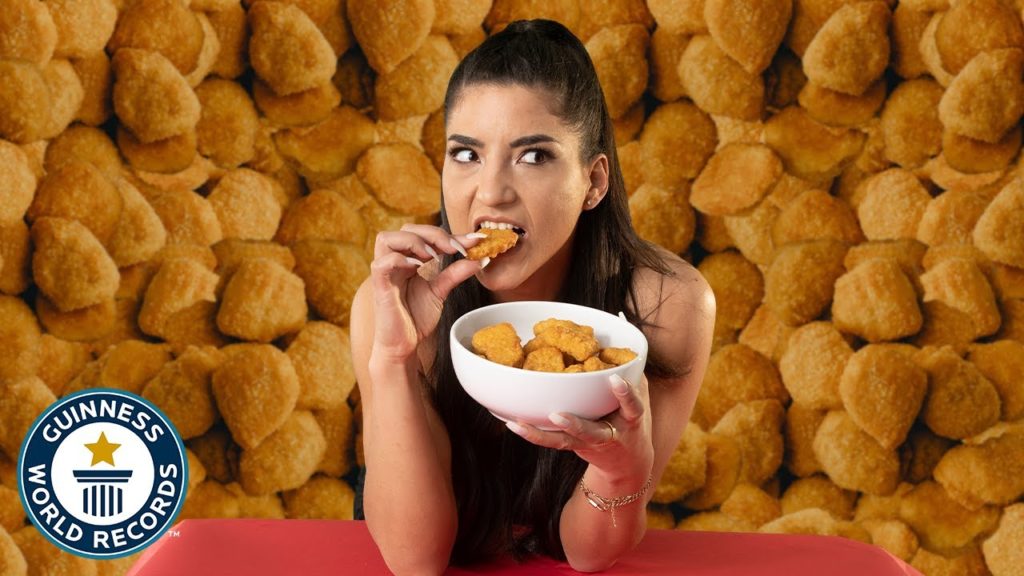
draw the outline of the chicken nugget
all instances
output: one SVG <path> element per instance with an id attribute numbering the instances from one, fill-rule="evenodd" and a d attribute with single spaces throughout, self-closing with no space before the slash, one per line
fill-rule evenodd
<path id="1" fill-rule="evenodd" d="M 93 234 L 85 226 L 74 220 L 47 217 L 36 220 L 32 227 L 32 238 L 35 249 L 32 260 L 33 279 L 42 292 L 62 311 L 69 311 L 93 305 L 113 297 L 119 283 L 119 275 L 116 265 Z"/>
<path id="2" fill-rule="evenodd" d="M 882 75 L 890 60 L 888 28 L 891 17 L 888 7 L 882 2 L 859 2 L 844 5 L 833 13 L 814 36 L 803 55 L 803 66 L 809 80 L 823 87 L 854 96 L 862 94 Z"/>
<path id="3" fill-rule="evenodd" d="M 717 145 L 716 128 L 709 115 L 686 100 L 661 105 L 649 116 L 639 137 L 643 152 L 643 169 L 645 183 L 660 187 L 670 191 L 680 189 L 686 180 L 697 177 L 707 160 L 711 157 Z"/>
<path id="4" fill-rule="evenodd" d="M 745 212 L 721 218 L 728 238 L 730 238 L 744 257 L 753 263 L 765 266 L 771 262 L 775 247 L 771 233 L 780 211 L 772 202 L 762 201 L 752 209 Z"/>
<path id="5" fill-rule="evenodd" d="M 879 495 L 890 494 L 895 490 L 899 479 L 900 462 L 896 451 L 886 449 L 860 428 L 845 411 L 829 411 L 818 428 L 812 445 L 815 457 L 831 480 L 844 489 Z"/>
<path id="6" fill-rule="evenodd" d="M 480 354 L 491 361 L 508 366 L 517 367 L 523 367 L 524 354 L 519 337 L 512 325 L 506 322 L 483 328 L 474 333 L 472 340 L 472 348 L 475 353 Z"/>
<path id="7" fill-rule="evenodd" d="M 586 372 L 591 372 L 603 370 L 614 367 L 616 365 L 606 363 L 601 360 L 599 356 L 595 355 L 586 359 L 583 364 L 583 370 Z"/>
<path id="8" fill-rule="evenodd" d="M 218 281 L 218 276 L 200 264 L 188 259 L 174 259 L 164 262 L 148 285 L 138 318 L 139 326 L 145 333 L 156 336 L 162 336 L 167 321 L 175 313 L 200 301 L 215 301 L 215 291 Z"/>
<path id="9" fill-rule="evenodd" d="M 306 13 L 298 7 L 287 3 L 255 3 L 248 12 L 252 33 L 249 44 L 249 57 L 254 70 L 278 95 L 284 96 L 310 89 L 330 81 L 334 73 L 336 56 L 330 44 Z"/>
<path id="10" fill-rule="evenodd" d="M 968 359 L 996 388 L 1001 400 L 1001 418 L 1006 421 L 1015 421 L 1024 416 L 1024 389 L 1019 385 L 1018 376 L 1024 373 L 1024 343 L 1013 340 L 999 340 L 991 343 L 970 345 Z"/>
<path id="11" fill-rule="evenodd" d="M 351 357 L 349 338 L 345 331 L 332 324 L 325 322 L 311 322 L 306 324 L 288 346 L 286 352 L 291 359 L 299 378 L 301 389 L 297 404 L 300 409 L 335 410 L 344 404 L 356 384 Z"/>
<path id="12" fill-rule="evenodd" d="M 447 152 L 445 142 L 445 130 L 444 109 L 438 109 L 431 113 L 424 122 L 422 129 L 420 141 L 420 146 L 431 160 L 435 168 L 439 172 L 442 170 Z"/>
<path id="13" fill-rule="evenodd" d="M 374 144 L 375 130 L 373 122 L 349 106 L 341 106 L 333 111 L 327 119 L 311 127 L 295 128 L 275 133 L 273 138 L 283 156 L 296 162 L 299 172 L 308 179 L 319 181 L 329 180 L 351 173 L 356 166 L 357 159 Z M 391 170 L 388 176 L 395 176 Z M 414 148 L 417 153 L 423 154 Z"/>
<path id="14" fill-rule="evenodd" d="M 985 540 L 981 546 L 984 556 L 984 564 L 994 573 L 1012 575 L 1019 573 L 1021 567 L 1024 563 L 1024 549 L 1019 544 L 1024 537 L 1024 503 L 1019 503 L 1006 507 L 994 533 Z"/>
<path id="15" fill-rule="evenodd" d="M 210 78 L 196 87 L 195 92 L 202 109 L 200 118 L 196 126 L 197 144 L 199 152 L 210 159 L 219 166 L 226 168 L 233 168 L 254 159 L 256 134 L 259 128 L 259 118 L 252 101 L 244 89 L 236 83 L 224 79 Z M 258 95 L 261 91 L 257 88 L 253 92 Z"/>
<path id="16" fill-rule="evenodd" d="M 481 260 L 485 258 L 493 258 L 509 250 L 515 246 L 519 237 L 518 233 L 512 229 L 482 228 L 478 231 L 488 237 L 481 240 L 475 245 L 467 250 L 468 258 L 474 260 Z"/>
<path id="17" fill-rule="evenodd" d="M 182 76 L 193 70 L 198 62 L 204 39 L 203 29 L 197 17 L 188 7 L 178 0 L 138 0 L 125 7 L 118 19 L 116 28 L 107 45 L 109 52 L 115 55 L 121 48 L 132 48 L 160 54 L 175 67 Z"/>
<path id="18" fill-rule="evenodd" d="M 866 242 L 851 247 L 846 256 L 844 263 L 847 270 L 851 270 L 867 260 L 877 258 L 887 258 L 895 260 L 919 293 L 923 293 L 919 280 L 920 274 L 924 271 L 923 260 L 928 249 L 925 245 L 914 239 L 899 239 L 897 240 L 875 241 Z"/>
<path id="19" fill-rule="evenodd" d="M 57 40 L 54 55 L 58 57 L 82 57 L 103 50 L 114 31 L 119 11 L 112 0 L 93 0 L 83 1 L 61 0 L 47 0 L 47 5 L 57 31 Z"/>
<path id="20" fill-rule="evenodd" d="M 1006 132 L 1004 136 L 996 143 L 989 143 L 958 134 L 950 130 L 944 130 L 942 144 L 943 156 L 951 168 L 964 173 L 973 174 L 1004 170 L 1017 155 L 1021 147 L 1022 131 L 1020 126 L 1016 125 Z"/>
<path id="21" fill-rule="evenodd" d="M 40 360 L 37 375 L 50 389 L 57 396 L 61 395 L 68 382 L 84 369 L 87 363 L 92 360 L 92 356 L 87 345 L 65 340 L 50 334 L 43 334 L 40 340 Z"/>
<path id="22" fill-rule="evenodd" d="M 913 343 L 918 346 L 950 346 L 959 351 L 965 350 L 968 344 L 974 340 L 977 329 L 975 322 L 968 314 L 941 301 L 935 300 L 922 303 L 921 307 L 924 320 L 921 329 L 913 339 Z"/>
<path id="23" fill-rule="evenodd" d="M 816 475 L 795 480 L 786 490 L 779 503 L 782 515 L 788 515 L 801 510 L 816 508 L 824 510 L 836 519 L 849 520 L 853 518 L 854 507 L 857 497 L 856 493 L 848 490 L 842 489 L 825 476 Z"/>
<path id="24" fill-rule="evenodd" d="M 56 137 L 46 149 L 44 168 L 47 173 L 57 172 L 68 164 L 78 160 L 90 163 L 112 182 L 121 173 L 121 161 L 118 150 L 107 134 L 101 130 L 90 126 L 75 124 Z M 0 143 L 0 149 L 4 144 Z"/>
<path id="25" fill-rule="evenodd" d="M 839 240 L 848 244 L 856 244 L 863 241 L 864 237 L 853 211 L 845 201 L 819 189 L 811 189 L 803 192 L 786 204 L 774 222 L 771 230 L 772 244 L 778 248 L 794 242 L 827 239 Z"/>
<path id="26" fill-rule="evenodd" d="M 325 320 L 341 325 L 347 325 L 352 300 L 360 284 L 369 274 L 369 264 L 360 247 L 336 241 L 310 239 L 295 243 L 291 248 L 296 260 L 296 274 L 302 278 L 306 288 L 306 297 L 311 308 Z"/>
<path id="27" fill-rule="evenodd" d="M 48 332 L 68 340 L 85 342 L 98 339 L 107 336 L 114 330 L 117 317 L 117 310 L 115 301 L 113 297 L 93 305 L 65 312 L 60 311 L 57 307 L 44 296 L 40 294 L 36 298 L 36 311 L 40 321 Z"/>
<path id="28" fill-rule="evenodd" d="M 598 353 L 600 348 L 598 341 L 593 337 L 579 331 L 561 326 L 554 326 L 536 335 L 540 342 L 557 348 L 578 362 L 582 362 Z"/>
<path id="29" fill-rule="evenodd" d="M 72 59 L 71 63 L 82 87 L 83 97 L 74 119 L 90 126 L 98 126 L 106 122 L 112 116 L 112 105 L 111 101 L 112 87 L 112 67 L 108 56 L 103 49 L 81 58 Z"/>
<path id="30" fill-rule="evenodd" d="M 867 179 L 864 184 L 865 192 L 857 208 L 857 214 L 865 236 L 870 240 L 885 240 L 916 237 L 918 226 L 932 197 L 913 174 L 903 169 L 895 168 L 880 173 Z"/>
<path id="31" fill-rule="evenodd" d="M 651 93 L 662 102 L 671 102 L 686 96 L 686 91 L 679 74 L 677 64 L 685 51 L 690 39 L 688 35 L 673 33 L 659 26 L 651 35 L 649 56 L 651 77 L 650 84 Z"/>
<path id="32" fill-rule="evenodd" d="M 754 526 L 758 527 L 779 517 L 782 513 L 779 500 L 753 484 L 745 483 L 736 486 L 730 495 L 721 505 L 720 509 L 723 513 L 748 522 Z"/>
<path id="33" fill-rule="evenodd" d="M 558 326 L 584 333 L 589 336 L 594 336 L 594 331 L 591 326 L 583 325 L 567 320 L 553 318 L 549 318 L 538 322 L 534 325 L 533 330 L 534 334 L 538 335 L 547 330 Z"/>
<path id="34" fill-rule="evenodd" d="M 602 28 L 586 41 L 586 48 L 595 65 L 597 76 L 604 89 L 609 115 L 614 119 L 623 116 L 643 94 L 648 82 L 648 64 L 645 57 L 649 43 L 649 34 L 641 24 L 624 24 Z"/>
<path id="35" fill-rule="evenodd" d="M 189 130 L 184 133 L 148 143 L 141 143 L 130 131 L 118 126 L 117 136 L 118 146 L 129 163 L 135 170 L 159 173 L 177 173 L 189 167 L 193 162 L 196 156 L 197 137 L 195 130 Z"/>
<path id="36" fill-rule="evenodd" d="M 73 220 L 78 222 L 91 232 L 94 237 L 102 243 L 107 243 L 116 228 L 122 212 L 123 201 L 116 187 L 92 164 L 79 160 L 71 160 L 44 178 L 27 213 L 30 222 L 34 222 L 40 218 L 49 217 Z"/>
<path id="37" fill-rule="evenodd" d="M 799 477 L 806 477 L 823 470 L 813 451 L 813 441 L 818 428 L 825 417 L 827 411 L 808 408 L 794 401 L 787 410 L 783 430 L 785 442 L 784 463 L 787 469 L 793 474 Z"/>
<path id="38" fill-rule="evenodd" d="M 748 401 L 737 404 L 726 413 L 711 430 L 711 434 L 719 434 L 730 437 L 736 441 L 742 454 L 742 461 L 738 481 L 759 484 L 768 480 L 775 474 L 782 462 L 784 446 L 781 430 L 784 416 L 784 410 L 781 403 L 774 399 Z"/>
<path id="39" fill-rule="evenodd" d="M 240 500 L 239 495 L 229 490 L 219 481 L 212 479 L 208 479 L 201 482 L 194 488 L 189 489 L 180 514 L 181 519 L 202 518 L 241 518 Z"/>
<path id="40" fill-rule="evenodd" d="M 117 225 L 107 244 L 110 255 L 119 268 L 133 265 L 148 260 L 166 245 L 167 233 L 158 215 L 137 189 L 123 178 L 118 178 L 115 183 L 122 201 L 123 208 Z"/>
<path id="41" fill-rule="evenodd" d="M 689 185 L 684 183 L 677 187 L 675 193 L 671 189 L 652 184 L 644 183 L 638 187 L 629 199 L 629 204 L 631 219 L 640 237 L 677 254 L 684 252 L 692 241 L 696 230 L 696 215 L 688 200 Z"/>
<path id="42" fill-rule="evenodd" d="M 256 80 L 253 86 L 253 97 L 262 114 L 274 124 L 280 126 L 306 126 L 315 124 L 327 118 L 333 109 L 341 103 L 341 94 L 331 81 L 309 89 L 279 97 L 264 81 Z"/>
<path id="43" fill-rule="evenodd" d="M 56 546 L 33 525 L 28 525 L 13 533 L 11 537 L 23 555 L 26 563 L 30 566 L 33 572 L 37 570 L 42 574 L 74 574 L 80 576 L 97 576 L 99 563 L 95 560 L 79 556 L 66 551 Z"/>
<path id="44" fill-rule="evenodd" d="M 458 35 L 468 34 L 481 29 L 481 25 L 491 9 L 493 2 L 489 0 L 456 0 L 435 4 L 435 17 L 430 31 L 435 34 Z"/>
<path id="45" fill-rule="evenodd" d="M 221 226 L 209 201 L 197 193 L 179 189 L 162 193 L 149 201 L 159 217 L 167 232 L 167 244 L 194 244 L 200 246 L 208 246 L 220 241 L 223 237 Z"/>
<path id="46" fill-rule="evenodd" d="M 862 149 L 866 138 L 862 132 L 856 130 L 830 127 L 819 123 L 800 107 L 790 106 L 771 117 L 765 124 L 764 142 L 780 156 L 787 171 L 798 177 L 816 181 L 826 180 L 838 175 L 846 164 L 854 159 Z"/>
<path id="47" fill-rule="evenodd" d="M 301 388 L 298 377 L 288 356 L 271 345 L 261 344 L 243 344 L 227 348 L 228 356 L 214 371 L 212 377 L 212 389 L 219 410 L 235 441 L 247 450 L 259 445 L 274 432 L 282 427 L 292 414 Z M 262 386 L 251 386 L 254 380 L 260 381 Z"/>
<path id="48" fill-rule="evenodd" d="M 311 412 L 298 410 L 291 413 L 277 430 L 268 435 L 258 446 L 246 448 L 242 453 L 239 465 L 241 486 L 250 495 L 268 495 L 279 491 L 295 489 L 305 484 L 316 471 L 326 449 L 326 440 Z"/>
<path id="49" fill-rule="evenodd" d="M 1024 183 L 1017 179 L 1002 188 L 978 220 L 972 234 L 974 244 L 992 260 L 1020 268 L 1024 268 L 1024 245 L 1019 241 L 1024 234 Z"/>
<path id="50" fill-rule="evenodd" d="M 760 2 L 753 0 L 706 0 L 704 14 L 710 35 L 725 52 L 751 74 L 760 74 L 768 67 L 786 33 L 792 12 L 792 2 L 783 0 L 774 0 L 767 2 Z"/>
<path id="51" fill-rule="evenodd" d="M 8 487 L 0 484 L 0 533 L 12 532 L 22 527 L 24 523 L 26 515 L 17 490 Z M 4 558 L 4 552 L 0 552 L 0 558 Z M 3 560 L 0 560 L 0 565 L 4 565 Z M 0 543 L 0 551 L 4 545 Z M 4 537 L 0 535 L 0 540 Z"/>
<path id="52" fill-rule="evenodd" d="M 924 32 L 931 18 L 931 11 L 924 10 L 905 2 L 900 2 L 892 13 L 891 35 L 892 69 L 905 80 L 909 80 L 927 73 L 927 68 L 923 60 L 919 46 Z"/>
<path id="53" fill-rule="evenodd" d="M 738 253 L 733 250 L 707 256 L 697 267 L 709 283 L 716 295 L 717 304 L 716 327 L 738 330 L 745 326 L 762 300 L 764 293 L 764 283 L 762 275 L 757 267 Z"/>
<path id="54" fill-rule="evenodd" d="M 143 143 L 149 143 L 179 135 L 194 129 L 201 116 L 201 107 L 198 99 L 192 89 L 171 62 L 157 52 L 126 48 L 116 51 L 112 62 L 117 79 L 113 89 L 114 108 L 120 122 Z M 179 0 L 165 0 L 170 3 L 180 5 Z M 139 2 L 136 7 L 147 3 Z"/>
<path id="55" fill-rule="evenodd" d="M 12 0 L 5 5 L 5 9 L 0 17 L 0 36 L 3 40 L 0 44 L 0 60 L 21 60 L 39 66 L 44 66 L 53 56 L 58 43 L 58 31 L 52 12 L 45 3 L 32 0 Z"/>
<path id="56" fill-rule="evenodd" d="M 579 373 L 585 371 L 582 363 L 578 364 L 571 364 L 565 367 L 563 371 L 565 373 Z"/>
<path id="57" fill-rule="evenodd" d="M 798 510 L 784 515 L 760 527 L 757 532 L 769 534 L 797 534 L 825 536 L 840 536 L 847 524 L 839 520 L 827 511 L 821 508 L 812 507 Z"/>
<path id="58" fill-rule="evenodd" d="M 435 213 L 438 209 L 438 191 L 440 187 L 440 177 L 428 158 L 420 150 L 409 144 L 388 144 L 373 146 L 360 158 L 356 170 L 359 177 L 383 204 L 403 214 L 418 216 Z M 407 168 L 397 175 L 393 169 L 394 165 L 401 165 Z"/>
<path id="59" fill-rule="evenodd" d="M 166 344 L 156 344 L 134 339 L 130 339 L 116 343 L 104 351 L 95 361 L 91 362 L 74 378 L 70 381 L 62 392 L 65 395 L 90 388 L 105 387 L 125 390 L 134 394 L 141 394 L 146 383 L 156 376 L 164 365 L 171 361 L 171 350 Z"/>
<path id="60" fill-rule="evenodd" d="M 355 494 L 352 488 L 342 480 L 319 475 L 314 477 L 298 488 L 284 492 L 283 497 L 288 519 L 319 519 L 352 520 L 354 508 Z"/>
<path id="61" fill-rule="evenodd" d="M 541 346 L 527 353 L 524 346 L 525 360 L 522 367 L 527 370 L 546 372 L 562 372 L 565 367 L 562 353 L 559 349 L 552 346 Z M 589 371 L 584 363 L 584 370 Z"/>
<path id="62" fill-rule="evenodd" d="M 0 60 L 0 136 L 19 144 L 39 140 L 49 135 L 53 119 L 51 109 L 54 101 L 44 74 L 32 64 L 21 61 L 8 61 Z"/>
<path id="63" fill-rule="evenodd" d="M 42 70 L 42 76 L 50 91 L 50 118 L 47 126 L 41 137 L 48 139 L 52 139 L 65 129 L 75 118 L 84 98 L 84 89 L 73 66 L 66 60 L 53 59 Z"/>
<path id="64" fill-rule="evenodd" d="M 273 182 L 270 178 L 252 170 L 241 168 L 230 172 L 223 177 L 207 198 L 218 220 L 225 239 L 271 240 L 277 230 L 281 215 L 281 206 L 275 197 L 273 190 Z"/>
<path id="65" fill-rule="evenodd" d="M 275 237 L 275 241 L 288 245 L 307 238 L 316 238 L 334 240 L 360 245 L 366 241 L 367 235 L 366 225 L 356 208 L 340 194 L 328 189 L 316 190 L 292 203 L 285 212 Z"/>
<path id="66" fill-rule="evenodd" d="M 949 190 L 933 198 L 929 197 L 929 201 L 918 225 L 916 235 L 917 239 L 931 246 L 937 246 L 945 244 L 971 244 L 971 233 L 990 201 L 979 193 L 963 190 Z"/>
<path id="67" fill-rule="evenodd" d="M 11 455 L 17 455 L 24 439 L 35 420 L 45 408 L 56 401 L 56 397 L 46 384 L 36 376 L 30 376 L 20 380 L 0 381 L 0 431 L 0 449 Z"/>
<path id="68" fill-rule="evenodd" d="M 1000 416 L 1000 398 L 995 387 L 973 364 L 964 360 L 950 347 L 923 349 L 915 359 L 929 374 L 929 389 L 921 414 L 922 421 L 937 435 L 953 439 L 962 439 L 980 433 L 997 422 Z"/>
<path id="69" fill-rule="evenodd" d="M 326 439 L 327 448 L 317 470 L 334 477 L 341 477 L 348 473 L 352 468 L 354 464 L 353 444 L 356 431 L 354 424 L 353 411 L 347 403 L 343 402 L 334 408 L 314 411 L 314 415 Z"/>
<path id="70" fill-rule="evenodd" d="M 690 200 L 694 207 L 704 213 L 716 215 L 731 215 L 739 213 L 755 205 L 768 193 L 783 171 L 782 163 L 769 147 L 758 144 L 744 144 L 738 143 L 727 145 L 719 149 L 710 159 L 693 184 Z"/>
<path id="71" fill-rule="evenodd" d="M 896 260 L 889 258 L 876 258 L 865 261 L 837 279 L 834 285 L 835 290 L 832 311 L 833 322 L 840 331 L 854 334 L 871 342 L 894 340 L 917 333 L 921 328 L 923 319 L 914 287 Z"/>
<path id="72" fill-rule="evenodd" d="M 736 244 L 730 236 L 730 233 L 725 225 L 726 218 L 717 216 L 708 215 L 697 213 L 698 226 L 696 239 L 702 248 L 711 253 L 715 253 L 720 252 L 732 247 L 736 247 Z M 748 259 L 754 260 L 748 256 Z"/>
<path id="73" fill-rule="evenodd" d="M 5 182 L 5 193 L 0 204 L 0 225 L 12 224 L 21 220 L 32 203 L 36 190 L 37 178 L 31 167 L 29 159 L 21 148 L 7 141 L 0 140 L 0 179 Z"/>
<path id="74" fill-rule="evenodd" d="M 443 105 L 447 82 L 459 61 L 454 49 L 444 36 L 429 36 L 419 49 L 390 72 L 382 74 L 378 77 L 375 86 L 375 108 L 381 120 L 393 120 L 430 113 Z"/>
<path id="75" fill-rule="evenodd" d="M 141 390 L 143 397 L 151 401 L 167 415 L 183 438 L 188 439 L 202 435 L 211 428 L 218 416 L 214 398 L 211 388 L 211 375 L 225 358 L 216 348 L 189 347 L 173 361 L 166 364 L 160 370 Z"/>
<path id="76" fill-rule="evenodd" d="M 224 8 L 206 13 L 210 24 L 218 39 L 220 49 L 210 72 L 226 79 L 235 79 L 245 71 L 248 58 L 248 51 L 249 29 L 246 11 L 238 1 L 230 1 Z"/>
<path id="77" fill-rule="evenodd" d="M 930 78 L 921 78 L 900 83 L 888 97 L 881 113 L 881 127 L 885 148 L 885 158 L 905 168 L 914 168 L 920 166 L 927 160 L 941 151 L 943 126 L 939 118 L 938 107 L 944 93 L 942 86 Z"/>
<path id="78" fill-rule="evenodd" d="M 756 310 L 747 324 L 740 333 L 738 342 L 749 347 L 775 362 L 779 361 L 786 348 L 789 335 L 796 329 L 780 321 L 763 302 Z"/>
<path id="79" fill-rule="evenodd" d="M 870 519 L 858 522 L 871 536 L 873 544 L 882 548 L 894 556 L 908 562 L 912 559 L 919 549 L 919 542 L 915 533 L 903 521 L 892 519 Z"/>
<path id="80" fill-rule="evenodd" d="M 708 467 L 708 434 L 691 421 L 686 426 L 680 439 L 670 457 L 657 486 L 655 486 L 651 501 L 658 503 L 667 504 L 678 501 L 698 489 L 702 488 L 705 484 Z"/>
<path id="81" fill-rule="evenodd" d="M 707 32 L 707 25 L 704 18 L 705 0 L 647 0 L 648 7 L 659 29 L 664 29 L 674 34 L 685 34 L 689 35 Z"/>
<path id="82" fill-rule="evenodd" d="M 1000 510 L 992 506 L 986 506 L 973 511 L 963 507 L 950 497 L 940 484 L 929 480 L 919 484 L 901 498 L 899 513 L 900 519 L 909 525 L 917 534 L 920 539 L 922 547 L 941 553 L 949 553 L 968 545 L 978 536 L 990 532 L 995 529 L 999 520 Z"/>
<path id="83" fill-rule="evenodd" d="M 949 496 L 967 509 L 976 510 L 987 504 L 1006 505 L 1017 501 L 1024 493 L 1024 432 L 1017 430 L 985 441 L 978 445 L 959 445 L 946 452 L 936 466 L 933 473 L 936 481 L 942 485 Z"/>
<path id="84" fill-rule="evenodd" d="M 783 383 L 795 402 L 811 409 L 835 409 L 843 406 L 839 393 L 840 378 L 847 362 L 853 355 L 853 351 L 838 331 L 829 322 L 812 322 L 799 328 L 790 336 L 786 350 L 779 361 L 779 369 Z"/>
<path id="85" fill-rule="evenodd" d="M 266 241 L 228 240 L 224 240 L 211 247 L 216 260 L 216 266 L 215 271 L 221 276 L 223 285 L 229 279 L 243 262 L 252 259 L 265 259 L 277 263 L 288 271 L 293 271 L 295 267 L 295 259 L 288 247 Z M 222 293 L 223 286 L 218 286 L 218 294 Z"/>
<path id="86" fill-rule="evenodd" d="M 975 337 L 991 335 L 998 330 L 1001 322 L 1000 313 L 995 300 L 995 296 L 987 279 L 977 264 L 970 260 L 962 258 L 949 258 L 934 266 L 920 277 L 924 291 L 924 301 L 940 301 L 967 314 L 975 324 Z"/>
<path id="87" fill-rule="evenodd" d="M 819 122 L 832 126 L 858 126 L 867 123 L 881 107 L 886 97 L 886 83 L 880 79 L 873 84 L 862 94 L 853 96 L 821 86 L 812 81 L 804 85 L 797 98 L 801 106 L 805 108 L 810 116 Z"/>
<path id="88" fill-rule="evenodd" d="M 598 355 L 600 360 L 612 365 L 619 366 L 628 363 L 637 357 L 637 353 L 628 348 L 618 348 L 611 347 L 601 349 Z"/>
<path id="89" fill-rule="evenodd" d="M 928 388 L 928 378 L 926 372 L 914 363 L 906 354 L 878 345 L 868 345 L 854 353 L 843 370 L 838 389 L 848 415 L 859 427 L 873 437 L 883 448 L 892 449 L 902 444 L 917 416 Z"/>
<path id="90" fill-rule="evenodd" d="M 1024 51 L 1015 48 L 985 52 L 972 59 L 954 79 L 944 94 L 939 104 L 939 118 L 946 129 L 958 134 L 993 144 L 999 142 L 1018 121 L 1024 111 L 1024 83 L 1020 80 L 1024 67 Z"/>
<path id="91" fill-rule="evenodd" d="M 384 74 L 392 71 L 421 47 L 429 34 L 436 14 L 435 3 L 431 0 L 403 0 L 392 5 L 388 11 L 381 11 L 375 2 L 367 0 L 353 0 L 347 3 L 347 14 L 354 36 L 370 64 L 377 73 Z"/>
<path id="92" fill-rule="evenodd" d="M 956 2 L 944 15 L 935 32 L 935 43 L 943 65 L 952 75 L 957 75 L 969 66 L 969 62 L 978 55 L 987 52 L 995 52 L 1002 48 L 1024 47 L 1024 35 L 1019 16 L 1011 7 L 996 0 L 969 0 L 964 2 Z"/>
<path id="93" fill-rule="evenodd" d="M 764 83 L 761 77 L 746 70 L 722 50 L 710 36 L 696 36 L 689 42 L 678 65 L 678 73 L 688 96 L 703 110 L 709 113 L 747 120 L 759 120 L 764 110 Z"/>
<path id="94" fill-rule="evenodd" d="M 765 303 L 779 320 L 791 326 L 799 326 L 819 316 L 828 306 L 832 299 L 836 281 L 845 272 L 842 264 L 847 248 L 844 243 L 831 239 L 823 239 L 788 244 L 778 250 L 765 275 Z"/>
<path id="95" fill-rule="evenodd" d="M 226 285 L 217 316 L 217 326 L 222 333 L 247 340 L 267 343 L 285 334 L 297 331 L 305 324 L 308 312 L 302 279 L 271 260 L 256 258 L 244 260 L 239 266 Z"/>

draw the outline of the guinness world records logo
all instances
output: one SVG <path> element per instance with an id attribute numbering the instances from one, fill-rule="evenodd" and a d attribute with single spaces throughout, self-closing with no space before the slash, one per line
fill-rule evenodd
<path id="1" fill-rule="evenodd" d="M 187 459 L 183 442 L 168 418 L 153 404 L 137 395 L 118 389 L 95 388 L 68 395 L 50 406 L 36 419 L 23 442 L 18 461 L 18 488 L 26 513 L 39 532 L 60 548 L 75 555 L 97 559 L 113 559 L 133 554 L 150 545 L 172 526 L 183 504 L 188 480 Z"/>

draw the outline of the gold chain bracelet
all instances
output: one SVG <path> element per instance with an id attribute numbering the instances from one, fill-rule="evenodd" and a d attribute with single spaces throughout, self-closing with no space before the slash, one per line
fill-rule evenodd
<path id="1" fill-rule="evenodd" d="M 586 486 L 582 478 L 579 480 L 579 487 L 585 498 L 594 508 L 604 512 L 611 512 L 611 515 L 613 527 L 617 527 L 615 512 L 616 508 L 630 504 L 638 500 L 649 490 L 653 480 L 653 475 L 651 475 L 639 491 L 629 495 L 613 498 L 605 498 L 593 492 L 590 488 Z"/>

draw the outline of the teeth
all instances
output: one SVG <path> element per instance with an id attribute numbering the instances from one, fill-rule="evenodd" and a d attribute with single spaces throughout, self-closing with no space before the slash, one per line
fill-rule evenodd
<path id="1" fill-rule="evenodd" d="M 489 221 L 483 221 L 480 225 L 481 228 L 493 229 L 510 230 L 514 228 L 514 226 L 508 223 L 501 223 Z"/>

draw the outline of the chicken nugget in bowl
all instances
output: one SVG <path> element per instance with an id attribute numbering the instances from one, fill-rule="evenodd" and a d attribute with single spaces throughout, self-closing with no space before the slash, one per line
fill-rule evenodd
<path id="1" fill-rule="evenodd" d="M 648 352 L 648 344 L 643 332 L 623 318 L 600 310 L 567 303 L 539 301 L 525 301 L 495 304 L 469 312 L 455 322 L 449 336 L 454 369 L 461 385 L 472 398 L 501 420 L 523 422 L 545 430 L 555 430 L 548 418 L 551 413 L 566 412 L 582 418 L 596 420 L 618 409 L 618 401 L 611 389 L 611 375 L 616 374 L 635 386 L 642 378 Z M 592 350 L 590 366 L 597 371 L 587 371 L 578 364 L 569 365 L 561 372 L 536 370 L 534 362 L 528 362 L 527 369 L 500 364 L 476 353 L 474 336 L 478 331 L 507 323 L 519 338 L 502 338 L 518 346 L 530 340 L 538 323 L 550 319 L 564 320 L 592 329 L 598 348 Z M 635 353 L 635 357 L 617 366 L 607 354 L 601 359 L 600 350 L 628 349 Z M 626 360 L 626 355 L 617 350 L 611 353 L 618 360 Z"/>

